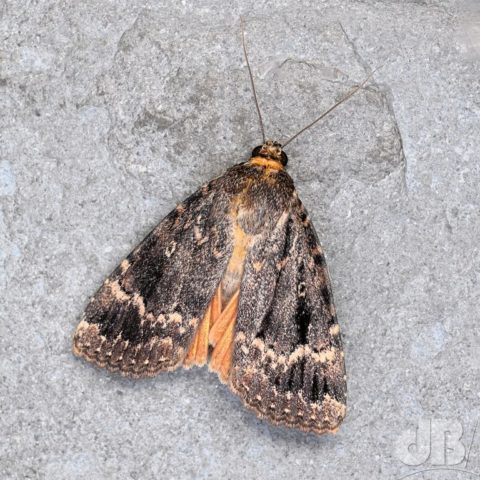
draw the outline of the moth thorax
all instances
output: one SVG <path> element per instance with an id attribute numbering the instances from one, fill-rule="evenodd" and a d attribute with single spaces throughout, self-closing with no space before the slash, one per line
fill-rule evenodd
<path id="1" fill-rule="evenodd" d="M 273 160 L 280 162 L 284 166 L 286 166 L 288 159 L 287 155 L 283 152 L 281 144 L 275 141 L 269 140 L 262 145 L 255 147 L 252 152 L 252 157 L 258 156 Z"/>

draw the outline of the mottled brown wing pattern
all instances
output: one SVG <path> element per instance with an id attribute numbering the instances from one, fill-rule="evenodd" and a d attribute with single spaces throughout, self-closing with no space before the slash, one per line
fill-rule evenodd
<path id="1" fill-rule="evenodd" d="M 180 366 L 190 343 L 225 269 L 232 250 L 231 228 L 229 221 L 230 198 L 224 185 L 227 175 L 211 181 L 174 209 L 113 272 L 90 301 L 74 335 L 74 353 L 98 365 L 131 377 L 152 376 L 161 371 L 172 370 Z"/>
<path id="2" fill-rule="evenodd" d="M 74 335 L 74 353 L 96 364 L 132 377 L 152 376 L 159 372 L 207 362 L 210 342 L 210 366 L 252 410 L 271 422 L 318 433 L 336 430 L 344 417 L 346 408 L 346 382 L 342 346 L 325 259 L 312 225 L 287 173 L 276 165 L 255 156 L 250 162 L 232 167 L 223 175 L 203 187 L 172 211 L 114 271 L 91 300 Z M 222 340 L 216 346 L 214 322 L 211 333 L 209 312 L 214 310 L 215 292 L 223 289 L 228 292 L 237 280 L 239 293 L 230 322 L 231 331 L 222 350 Z M 242 277 L 236 278 L 238 268 L 241 262 Z M 245 256 L 239 247 L 245 243 Z"/>
<path id="3" fill-rule="evenodd" d="M 313 227 L 303 206 L 294 192 L 291 208 L 283 214 L 269 238 L 263 238 L 256 243 L 247 257 L 238 310 L 230 380 L 231 389 L 242 398 L 243 402 L 260 416 L 274 423 L 318 433 L 337 430 L 346 413 L 346 382 L 342 344 L 333 301 L 329 277 L 324 255 Z"/>

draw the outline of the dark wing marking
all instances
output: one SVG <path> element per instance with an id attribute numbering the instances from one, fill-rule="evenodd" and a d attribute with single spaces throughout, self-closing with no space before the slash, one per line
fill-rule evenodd
<path id="1" fill-rule="evenodd" d="M 91 300 L 74 335 L 74 353 L 96 364 L 132 377 L 151 376 L 161 371 L 172 370 L 180 365 L 203 315 L 223 274 L 232 250 L 231 226 L 229 217 L 230 199 L 223 186 L 226 175 L 210 182 L 187 199 L 168 215 L 114 271 Z"/>
<path id="2" fill-rule="evenodd" d="M 318 433 L 337 430 L 346 413 L 346 381 L 342 346 L 325 259 L 313 227 L 304 208 L 294 193 L 292 201 L 293 206 L 283 214 L 269 238 L 263 238 L 252 247 L 246 262 L 238 311 L 230 383 L 232 390 L 240 396 L 246 405 L 259 415 L 275 423 Z"/>

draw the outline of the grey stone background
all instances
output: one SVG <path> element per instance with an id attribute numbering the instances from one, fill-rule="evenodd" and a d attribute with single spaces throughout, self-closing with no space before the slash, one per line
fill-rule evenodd
<path id="1" fill-rule="evenodd" d="M 474 478 L 460 469 L 480 473 L 480 434 L 471 442 L 480 412 L 479 304 L 480 300 L 480 3 L 445 1 L 248 1 L 34 1 L 2 0 L 0 10 L 0 479 L 244 479 L 341 479 L 396 478 L 433 466 L 431 457 L 418 467 L 405 465 L 404 451 L 421 418 L 461 424 L 466 451 L 471 446 L 470 460 L 444 471 L 419 474 L 414 478 Z M 95 368 L 71 356 L 71 336 L 86 302 L 109 272 L 155 224 L 198 185 L 245 158 L 260 138 L 239 36 L 239 14 L 246 15 L 249 50 L 269 136 L 283 141 L 383 63 L 366 89 L 288 147 L 289 170 L 314 221 L 328 257 L 345 344 L 349 383 L 349 412 L 339 434 L 320 437 L 271 426 L 257 419 L 206 368 L 177 372 L 142 381 L 128 381 Z"/>

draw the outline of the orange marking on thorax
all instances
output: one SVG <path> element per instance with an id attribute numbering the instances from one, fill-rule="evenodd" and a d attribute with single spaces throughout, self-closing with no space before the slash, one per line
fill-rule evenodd
<path id="1" fill-rule="evenodd" d="M 268 159 L 263 157 L 258 156 L 256 157 L 252 157 L 249 161 L 250 165 L 261 166 L 275 170 L 283 170 L 283 166 L 279 161 L 273 160 Z"/>

